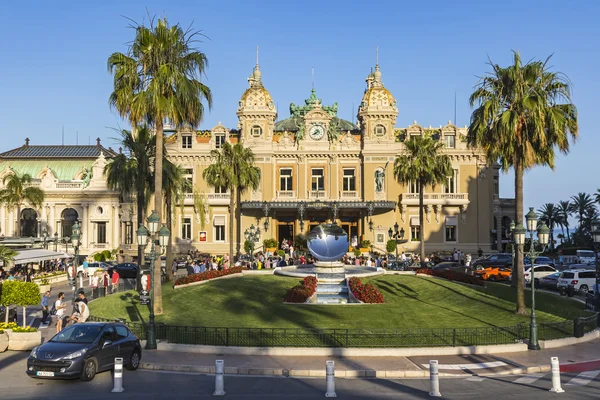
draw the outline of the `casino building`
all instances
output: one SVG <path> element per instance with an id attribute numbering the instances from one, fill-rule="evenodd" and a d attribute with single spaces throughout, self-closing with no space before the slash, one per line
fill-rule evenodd
<path id="1" fill-rule="evenodd" d="M 347 231 L 354 247 L 368 239 L 374 251 L 385 252 L 389 229 L 397 223 L 404 232 L 398 251 L 417 252 L 421 234 L 425 237 L 427 252 L 457 249 L 475 254 L 479 248 L 486 252 L 501 246 L 504 239 L 503 226 L 514 218 L 506 206 L 502 207 L 498 196 L 499 172 L 497 166 L 489 166 L 482 151 L 468 147 L 465 141 L 467 130 L 449 123 L 436 128 L 420 126 L 416 121 L 403 129 L 395 126 L 399 111 L 392 93 L 384 86 L 379 65 L 368 76 L 355 123 L 339 118 L 337 114 L 337 103 L 325 105 L 313 89 L 302 105 L 290 104 L 290 118 L 278 120 L 275 103 L 264 84 L 258 63 L 248 79 L 249 86 L 241 96 L 237 110 L 238 124 L 236 128 L 229 128 L 219 124 L 210 130 L 173 130 L 166 132 L 168 157 L 187 171 L 187 178 L 194 182 L 194 193 L 186 193 L 183 208 L 175 208 L 174 244 L 180 252 L 195 248 L 203 252 L 219 254 L 228 252 L 230 239 L 243 250 L 244 236 L 228 237 L 230 193 L 220 188 L 209 187 L 203 180 L 202 172 L 211 162 L 210 151 L 221 147 L 225 141 L 242 143 L 254 151 L 256 165 L 262 170 L 259 189 L 243 194 L 240 204 L 242 233 L 252 225 L 260 227 L 261 235 L 255 247 L 259 251 L 264 239 L 273 238 L 279 243 L 300 234 L 306 235 L 316 224 L 335 221 Z M 445 151 L 451 158 L 454 172 L 445 185 L 424 188 L 424 232 L 419 229 L 419 195 L 415 184 L 399 185 L 393 177 L 394 158 L 403 151 L 404 141 L 415 135 L 431 135 L 445 144 Z M 205 213 L 199 214 L 198 199 L 209 205 Z"/>

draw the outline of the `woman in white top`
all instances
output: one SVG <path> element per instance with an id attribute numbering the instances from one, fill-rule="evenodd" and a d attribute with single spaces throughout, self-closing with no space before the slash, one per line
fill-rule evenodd
<path id="1" fill-rule="evenodd" d="M 64 296 L 64 292 L 60 292 L 58 295 L 58 298 L 55 303 L 56 315 L 57 319 L 56 324 L 56 332 L 59 333 L 62 329 L 63 324 L 64 312 L 66 305 L 63 304 Z"/>

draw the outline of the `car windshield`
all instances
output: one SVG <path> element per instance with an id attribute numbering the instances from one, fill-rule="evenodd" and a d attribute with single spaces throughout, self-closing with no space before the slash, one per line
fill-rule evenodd
<path id="1" fill-rule="evenodd" d="M 103 327 L 95 325 L 76 324 L 66 328 L 52 338 L 49 342 L 62 343 L 84 343 L 88 344 L 94 342 L 94 341 Z"/>

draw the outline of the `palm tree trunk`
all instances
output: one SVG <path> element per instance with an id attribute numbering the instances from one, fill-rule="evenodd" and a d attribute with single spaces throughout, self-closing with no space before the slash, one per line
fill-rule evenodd
<path id="1" fill-rule="evenodd" d="M 236 190 L 236 219 L 237 223 L 236 236 L 236 258 L 238 258 L 241 252 L 241 196 L 241 192 L 238 188 L 238 190 Z"/>
<path id="2" fill-rule="evenodd" d="M 136 196 L 137 210 L 137 219 L 138 227 L 144 224 L 144 206 L 145 200 L 144 196 L 143 191 L 138 193 Z M 136 281 L 136 285 L 139 292 L 141 289 L 141 277 L 140 273 L 144 265 L 144 250 L 140 243 L 137 243 L 138 247 L 137 260 L 139 268 L 138 269 L 138 275 Z"/>
<path id="3" fill-rule="evenodd" d="M 167 194 L 166 199 L 166 224 L 168 229 L 170 233 L 169 238 L 169 245 L 166 250 L 166 271 L 167 281 L 173 281 L 172 264 L 173 256 L 172 251 L 171 240 L 173 236 L 172 229 L 173 224 L 172 217 L 172 195 Z"/>
<path id="4" fill-rule="evenodd" d="M 162 191 L 164 146 L 163 145 L 163 121 L 161 117 L 156 118 L 156 135 L 155 166 L 154 170 L 155 178 L 155 187 L 154 191 L 155 209 L 161 223 L 163 220 L 163 195 Z M 160 265 L 161 265 L 160 257 L 155 261 L 154 270 L 154 283 L 152 281 L 154 293 L 154 312 L 157 316 L 163 313 L 161 283 L 160 275 L 161 271 Z"/>
<path id="5" fill-rule="evenodd" d="M 419 226 L 420 230 L 419 234 L 420 242 L 420 256 L 421 266 L 424 266 L 425 253 L 424 244 L 424 197 L 422 179 L 419 182 Z"/>
<path id="6" fill-rule="evenodd" d="M 516 270 L 516 284 L 517 292 L 516 313 L 522 315 L 526 314 L 524 280 L 524 269 L 523 254 L 524 246 L 520 245 L 515 247 L 515 259 L 513 263 Z M 515 187 L 516 209 L 516 226 L 523 226 L 523 179 L 524 169 L 522 163 L 517 159 L 515 163 Z"/>
<path id="7" fill-rule="evenodd" d="M 566 225 L 567 235 L 567 239 L 570 244 L 571 241 L 569 227 L 570 226 Z"/>
<path id="8" fill-rule="evenodd" d="M 232 266 L 237 258 L 238 257 L 234 257 L 234 218 L 235 196 L 234 192 L 238 191 L 234 188 L 230 188 L 230 200 L 229 211 L 230 215 L 229 222 L 229 242 L 230 256 L 229 254 L 230 260 L 230 266 Z"/>
<path id="9" fill-rule="evenodd" d="M 17 204 L 16 209 L 16 237 L 20 237 L 21 235 L 21 205 L 19 204 Z"/>

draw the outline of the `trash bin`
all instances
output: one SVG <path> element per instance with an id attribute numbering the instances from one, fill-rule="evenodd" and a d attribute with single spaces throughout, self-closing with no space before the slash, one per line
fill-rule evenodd
<path id="1" fill-rule="evenodd" d="M 572 286 L 568 286 L 567 289 L 567 296 L 569 297 L 573 297 L 575 294 L 575 288 Z"/>

